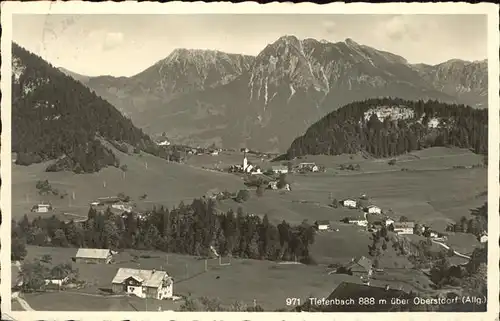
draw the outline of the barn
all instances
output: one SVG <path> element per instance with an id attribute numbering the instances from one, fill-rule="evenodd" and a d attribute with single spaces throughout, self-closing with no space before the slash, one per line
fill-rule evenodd
<path id="1" fill-rule="evenodd" d="M 103 249 L 83 248 L 79 248 L 73 260 L 74 262 L 79 263 L 98 263 L 107 264 L 111 263 L 113 252 L 109 249 Z"/>

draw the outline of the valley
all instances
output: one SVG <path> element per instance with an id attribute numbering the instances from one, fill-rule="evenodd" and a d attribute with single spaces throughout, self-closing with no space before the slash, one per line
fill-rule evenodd
<path id="1" fill-rule="evenodd" d="M 14 43 L 13 47 L 12 214 L 12 305 L 15 309 L 65 311 L 310 311 L 335 312 L 308 304 L 308 297 L 342 296 L 336 292 L 350 286 L 402 296 L 418 294 L 422 298 L 440 298 L 450 295 L 485 295 L 485 270 L 488 239 L 487 186 L 488 125 L 486 60 L 470 62 L 453 59 L 437 65 L 412 64 L 400 56 L 357 43 L 350 38 L 336 43 L 283 35 L 254 55 L 230 54 L 215 50 L 179 49 L 132 77 L 87 76 L 54 66 Z M 415 306 L 400 306 L 401 311 L 446 311 L 452 307 Z"/>

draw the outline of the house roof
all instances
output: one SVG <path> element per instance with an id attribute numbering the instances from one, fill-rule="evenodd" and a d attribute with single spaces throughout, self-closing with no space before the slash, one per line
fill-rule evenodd
<path id="1" fill-rule="evenodd" d="M 362 221 L 366 220 L 366 217 L 361 215 L 357 215 L 359 216 L 352 216 L 348 217 L 349 221 Z"/>
<path id="2" fill-rule="evenodd" d="M 372 267 L 372 260 L 363 256 L 360 257 L 347 265 L 347 269 L 357 269 L 361 268 L 362 270 L 369 271 Z"/>
<path id="3" fill-rule="evenodd" d="M 331 223 L 327 220 L 319 220 L 315 222 L 317 225 L 328 225 Z"/>
<path id="4" fill-rule="evenodd" d="M 371 205 L 367 206 L 368 210 L 370 208 L 376 208 L 380 209 L 380 207 L 375 205 Z"/>
<path id="5" fill-rule="evenodd" d="M 389 311 L 391 308 L 391 298 L 400 298 L 411 299 L 414 295 L 405 292 L 401 290 L 393 289 L 386 289 L 382 287 L 378 287 L 361 284 L 346 282 L 341 282 L 328 297 L 328 300 L 337 299 L 354 299 L 356 303 L 358 302 L 358 298 L 367 297 L 375 299 L 375 302 L 386 302 L 373 305 L 365 305 L 361 306 L 357 304 L 354 305 L 341 306 L 331 305 L 324 305 L 322 311 L 326 312 L 331 311 L 347 310 L 360 311 Z M 385 299 L 387 301 L 378 301 L 381 299 Z"/>
<path id="6" fill-rule="evenodd" d="M 120 268 L 115 276 L 112 281 L 113 284 L 120 284 L 127 279 L 131 277 L 142 282 L 144 286 L 151 287 L 159 287 L 162 283 L 164 278 L 168 276 L 167 272 L 163 271 L 143 270 L 128 268 Z"/>
<path id="7" fill-rule="evenodd" d="M 342 200 L 344 202 L 348 201 L 352 201 L 356 202 L 356 200 L 349 198 Z"/>
<path id="8" fill-rule="evenodd" d="M 368 213 L 366 216 L 367 221 L 372 224 L 376 223 L 377 222 L 382 222 L 386 221 L 384 219 L 379 216 L 381 215 L 372 214 Z"/>
<path id="9" fill-rule="evenodd" d="M 414 222 L 394 222 L 394 228 L 414 228 L 415 224 Z"/>
<path id="10" fill-rule="evenodd" d="M 89 258 L 106 259 L 111 252 L 110 249 L 104 249 L 84 248 L 79 248 L 75 256 L 77 258 Z"/>
<path id="11" fill-rule="evenodd" d="M 101 197 L 97 199 L 98 201 L 103 202 L 118 202 L 122 200 L 118 197 L 114 196 L 112 197 Z"/>
<path id="12" fill-rule="evenodd" d="M 272 166 L 272 169 L 275 170 L 282 169 L 286 169 L 287 171 L 288 167 L 287 166 L 283 166 L 282 165 L 278 166 Z"/>

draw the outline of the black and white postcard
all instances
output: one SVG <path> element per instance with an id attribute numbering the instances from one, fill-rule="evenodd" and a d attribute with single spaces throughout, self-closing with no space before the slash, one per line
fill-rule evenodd
<path id="1" fill-rule="evenodd" d="M 375 317 L 396 320 L 412 318 L 416 312 L 441 312 L 454 320 L 492 320 L 498 316 L 499 111 L 498 6 L 493 4 L 279 4 L 88 2 L 42 2 L 2 2 L 2 73 L 1 208 L 2 318 L 16 320 L 207 319 L 330 319 L 340 312 L 346 320 L 363 320 L 369 312 L 381 312 Z"/>

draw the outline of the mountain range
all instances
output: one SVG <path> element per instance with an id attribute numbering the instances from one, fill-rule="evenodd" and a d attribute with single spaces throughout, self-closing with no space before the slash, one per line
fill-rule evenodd
<path id="1" fill-rule="evenodd" d="M 300 40 L 294 36 L 284 36 L 267 46 L 256 56 L 232 54 L 209 50 L 176 49 L 169 56 L 136 75 L 129 77 L 113 77 L 109 76 L 87 77 L 64 69 L 60 70 L 79 81 L 114 106 L 133 121 L 136 126 L 153 136 L 166 135 L 171 142 L 195 145 L 209 145 L 213 143 L 226 148 L 246 147 L 266 151 L 285 151 L 294 139 L 304 133 L 308 127 L 330 112 L 350 102 L 379 97 L 396 97 L 408 100 L 438 100 L 442 102 L 469 105 L 476 108 L 487 108 L 487 60 L 470 62 L 455 59 L 436 65 L 412 64 L 400 56 L 357 43 L 351 39 L 335 43 L 310 39 Z"/>

